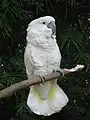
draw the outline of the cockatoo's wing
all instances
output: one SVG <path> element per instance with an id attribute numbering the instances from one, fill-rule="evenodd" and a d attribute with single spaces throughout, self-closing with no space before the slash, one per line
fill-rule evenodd
<path id="1" fill-rule="evenodd" d="M 28 45 L 27 44 L 24 55 L 24 60 L 26 68 L 26 71 L 28 78 L 33 74 L 34 66 L 34 62 L 32 56 L 32 51 L 30 50 Z"/>

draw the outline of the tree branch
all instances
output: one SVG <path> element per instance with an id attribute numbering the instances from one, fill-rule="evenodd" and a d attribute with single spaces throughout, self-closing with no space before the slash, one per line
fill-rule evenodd
<path id="1" fill-rule="evenodd" d="M 38 76 L 31 76 L 31 78 L 27 80 L 22 81 L 18 83 L 12 85 L 0 91 L 0 99 L 1 99 L 12 96 L 13 94 L 19 90 L 24 89 L 22 88 L 27 88 L 27 87 L 41 83 L 42 83 L 42 81 L 40 77 Z M 43 76 L 45 77 L 45 82 L 58 78 L 60 75 L 60 73 L 58 72 L 54 72 L 51 74 Z"/>
<path id="2" fill-rule="evenodd" d="M 22 88 L 27 88 L 27 87 L 41 83 L 42 83 L 42 81 L 40 77 L 38 76 L 30 76 L 32 77 L 27 80 L 22 81 L 18 83 L 12 85 L 0 91 L 0 99 L 1 99 L 12 96 L 13 94 L 19 90 L 24 89 Z M 52 80 L 53 80 L 60 77 L 61 74 L 58 72 L 54 72 L 48 75 L 43 76 L 45 77 L 44 83 L 45 82 Z M 77 66 L 71 69 L 62 69 L 64 70 L 64 74 L 66 75 L 72 72 L 74 72 L 80 70 L 85 66 L 81 65 L 77 65 Z"/>

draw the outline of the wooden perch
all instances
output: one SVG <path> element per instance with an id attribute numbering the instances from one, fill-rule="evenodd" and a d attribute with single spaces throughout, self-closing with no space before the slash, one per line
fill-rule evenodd
<path id="1" fill-rule="evenodd" d="M 31 78 L 27 80 L 22 81 L 18 83 L 12 85 L 0 91 L 0 99 L 1 99 L 12 96 L 13 94 L 19 90 L 24 89 L 22 88 L 27 88 L 27 87 L 41 83 L 42 83 L 42 81 L 40 77 L 38 76 L 31 76 Z M 58 72 L 54 72 L 48 75 L 43 76 L 45 77 L 45 82 L 48 81 L 55 79 L 60 77 L 60 73 Z M 76 66 L 75 68 L 69 69 L 64 69 L 65 75 L 69 73 L 74 72 L 78 70 L 83 68 L 83 67 L 79 65 L 78 67 Z M 73 70 L 75 71 L 72 71 Z"/>
<path id="2" fill-rule="evenodd" d="M 35 85 L 41 83 L 42 83 L 41 78 L 38 76 L 31 76 L 31 78 L 27 80 L 22 81 L 18 83 L 12 85 L 0 91 L 0 99 L 7 97 L 10 97 L 11 96 L 16 92 L 21 89 L 26 88 L 30 86 Z M 58 78 L 60 76 L 59 72 L 53 72 L 53 73 L 49 75 L 45 75 L 45 82 L 48 81 Z"/>

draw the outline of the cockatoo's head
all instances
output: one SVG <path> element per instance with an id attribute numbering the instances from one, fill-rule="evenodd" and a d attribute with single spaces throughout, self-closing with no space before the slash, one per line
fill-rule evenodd
<path id="1" fill-rule="evenodd" d="M 41 17 L 32 21 L 28 26 L 27 31 L 27 41 L 30 42 L 31 42 L 31 39 L 33 39 L 33 43 L 35 39 L 39 39 L 38 40 L 37 42 L 41 43 L 39 42 L 45 42 L 44 38 L 47 39 L 52 38 L 56 36 L 56 30 L 55 19 L 53 17 L 49 16 L 44 16 L 46 17 Z"/>

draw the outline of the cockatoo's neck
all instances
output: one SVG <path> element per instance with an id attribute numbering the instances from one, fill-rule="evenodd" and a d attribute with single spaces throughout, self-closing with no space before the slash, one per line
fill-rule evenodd
<path id="1" fill-rule="evenodd" d="M 30 44 L 35 47 L 40 47 L 46 49 L 52 49 L 57 45 L 56 41 L 55 36 L 52 37 L 48 39 L 43 38 L 42 37 L 40 41 L 40 39 L 35 41 L 36 42 L 32 41 L 27 41 L 27 44 Z"/>

